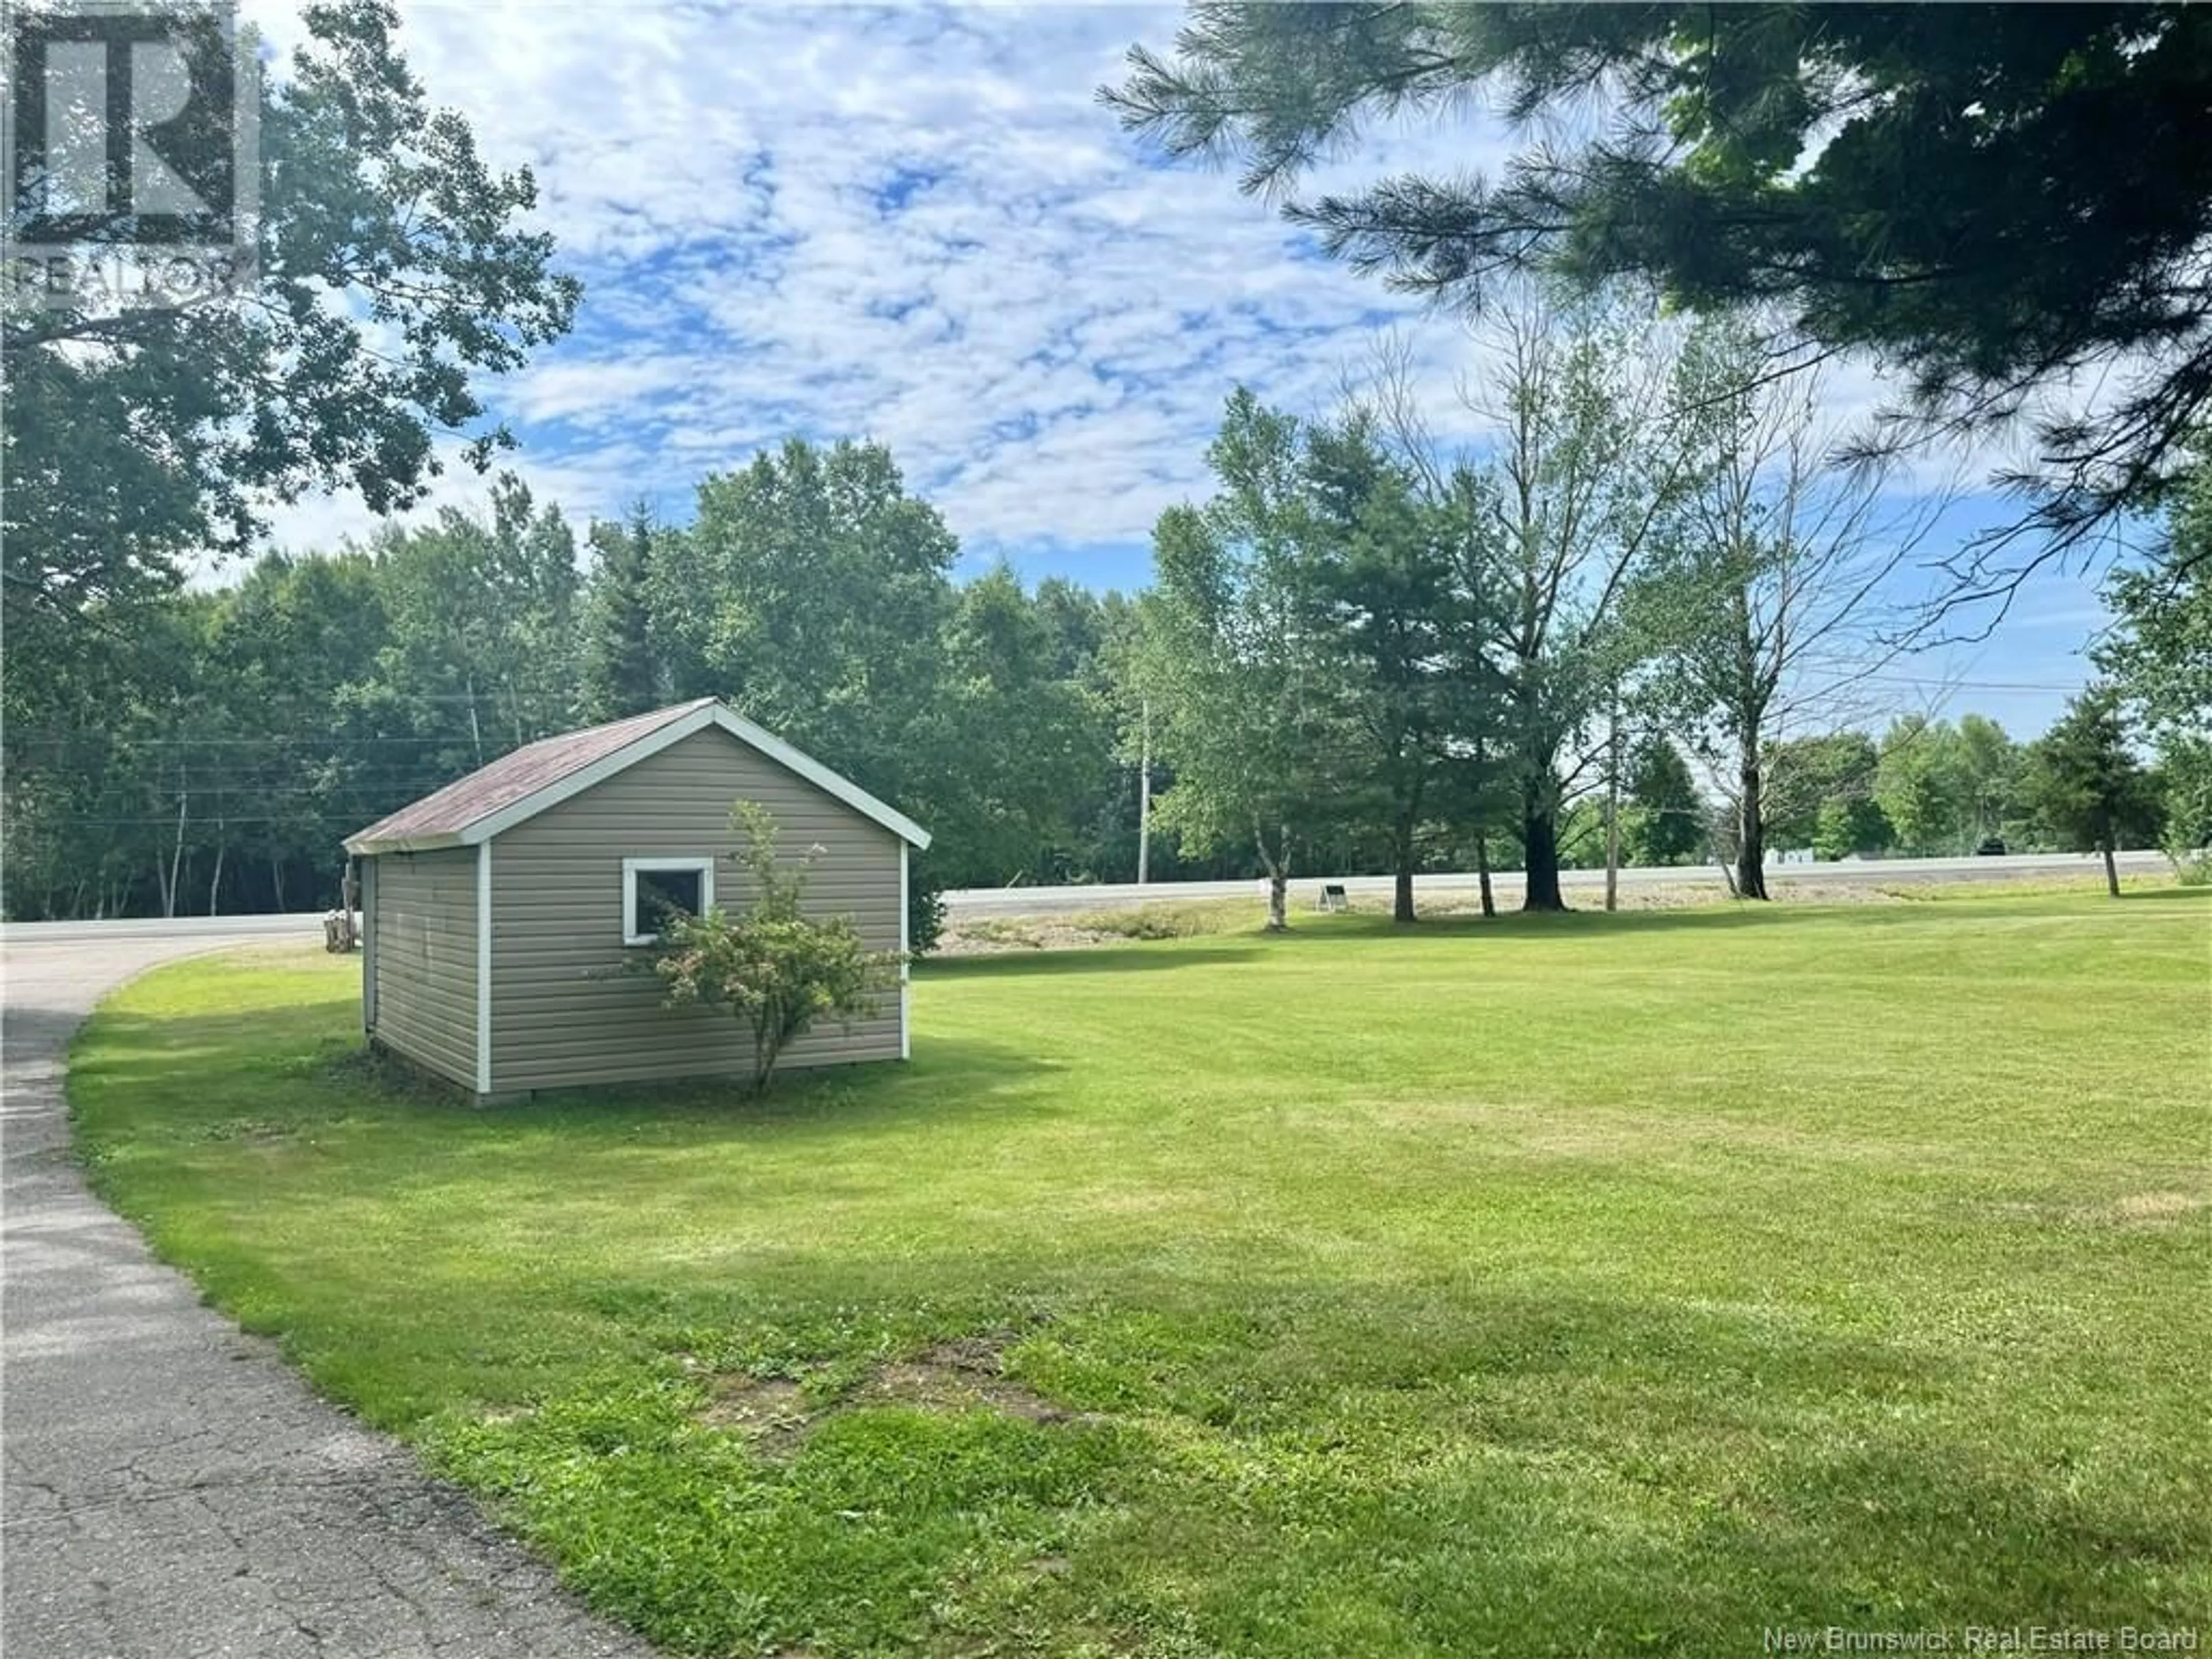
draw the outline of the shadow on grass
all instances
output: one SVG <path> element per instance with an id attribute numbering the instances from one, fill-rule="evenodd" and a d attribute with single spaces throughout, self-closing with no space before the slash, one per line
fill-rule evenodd
<path id="1" fill-rule="evenodd" d="M 1790 900 L 1720 900 L 1711 903 L 1612 912 L 1579 907 L 1555 912 L 1504 911 L 1493 919 L 1461 912 L 1425 918 L 1409 926 L 1382 915 L 1359 915 L 1328 918 L 1292 933 L 1324 937 L 1345 932 L 1372 935 L 1478 933 L 1506 938 L 1532 939 L 1680 931 L 1708 931 L 1773 926 L 1854 929 L 1927 924 L 1932 917 L 1955 914 L 1962 922 L 1986 909 L 2014 910 L 2025 904 L 2078 902 L 2091 907 L 2111 902 L 2102 891 L 2084 887 L 2059 892 L 1944 890 L 1936 900 L 1814 903 Z M 2185 904 L 2212 896 L 2212 888 L 2160 887 L 2124 890 L 2120 898 L 2138 904 Z"/>
<path id="2" fill-rule="evenodd" d="M 542 1091 L 532 1099 L 468 1114 L 476 1121 L 515 1124 L 618 1122 L 627 1128 L 641 1115 L 665 1123 L 687 1122 L 744 1135 L 763 1133 L 783 1141 L 815 1133 L 842 1134 L 890 1122 L 948 1124 L 985 1115 L 1005 1115 L 1004 1098 L 1053 1066 L 1013 1045 L 926 1035 L 915 1042 L 912 1060 L 780 1071 L 767 1095 L 756 1095 L 744 1079 L 716 1077 Z"/>
<path id="3" fill-rule="evenodd" d="M 1286 931 L 1271 933 L 1256 926 L 1201 942 L 1196 938 L 1142 940 L 1108 946 L 1079 945 L 923 959 L 915 971 L 932 980 L 1037 975 L 1096 974 L 1255 961 L 1275 951 L 1317 947 L 1349 939 L 1441 938 L 1548 939 L 1688 927 L 1711 928 L 1851 920 L 1805 908 L 1737 903 L 1615 913 L 1583 909 L 1533 913 L 1510 909 L 1491 918 L 1456 912 L 1426 916 L 1407 925 L 1372 911 L 1297 916 Z"/>
<path id="4" fill-rule="evenodd" d="M 916 965 L 916 974 L 931 979 L 973 978 L 1049 974 L 1110 973 L 1246 961 L 1260 956 L 1267 947 L 1260 935 L 1242 936 L 1246 942 L 1200 944 L 1178 939 L 1137 942 L 1127 945 L 1013 951 L 981 955 L 926 958 Z"/>
<path id="5" fill-rule="evenodd" d="M 596 1125 L 629 1138 L 642 1121 L 670 1126 L 678 1141 L 710 1128 L 714 1135 L 846 1133 L 887 1122 L 951 1121 L 1002 1109 L 1003 1098 L 1048 1066 L 1018 1046 L 931 1036 L 916 1041 L 913 1060 L 781 1070 L 766 1096 L 753 1094 L 748 1079 L 722 1075 L 539 1091 L 532 1097 L 478 1109 L 463 1089 L 396 1057 L 373 1055 L 359 1036 L 355 1000 L 345 996 L 196 1015 L 107 1011 L 86 1027 L 72 1053 L 70 1113 L 91 1142 L 140 1141 L 174 1146 L 238 1139 L 273 1144 L 293 1133 L 332 1125 L 390 1126 L 457 1145 L 558 1125 L 566 1134 L 587 1135 Z"/>
<path id="6" fill-rule="evenodd" d="M 1492 917 L 1458 911 L 1427 915 L 1407 925 L 1375 911 L 1296 915 L 1287 931 L 1273 934 L 1256 927 L 1206 939 L 1191 938 L 1133 941 L 1113 945 L 1018 950 L 980 955 L 924 958 L 915 969 L 918 977 L 937 980 L 1100 974 L 1256 961 L 1276 951 L 1317 948 L 1351 939 L 1461 938 L 1518 942 L 1683 932 L 1707 932 L 1777 927 L 1836 928 L 1926 925 L 1929 907 L 1908 903 L 1864 903 L 1817 906 L 1788 902 L 1720 901 L 1711 904 L 1607 912 L 1587 908 L 1536 913 L 1509 908 Z M 2170 892 L 2129 893 L 2130 898 L 2171 897 Z"/>
<path id="7" fill-rule="evenodd" d="M 1613 912 L 1577 908 L 1550 912 L 1504 911 L 1495 917 L 1455 913 L 1425 917 L 1411 924 L 1400 924 L 1383 915 L 1360 915 L 1331 918 L 1306 928 L 1294 928 L 1291 937 L 1324 939 L 1351 933 L 1363 936 L 1415 938 L 1462 935 L 1514 940 L 1570 938 L 1686 929 L 1711 930 L 1790 923 L 1832 922 L 1844 918 L 1804 908 L 1737 902 L 1710 905 Z"/>
<path id="8" fill-rule="evenodd" d="M 1776 1605 L 1806 1610 L 1814 1620 L 1851 1613 L 1864 1605 L 1857 1585 L 1877 1579 L 1899 1600 L 1940 1608 L 1974 1605 L 1977 1597 L 2017 1609 L 2017 1616 L 2083 1630 L 2192 1624 L 2198 1607 L 2187 1587 L 2191 1568 L 2212 1545 L 2202 1513 L 2188 1504 L 2088 1491 L 2054 1477 L 2041 1481 L 1996 1438 L 1943 1445 L 1877 1435 L 1850 1451 L 1831 1446 L 1767 1459 L 1758 1511 L 1707 1510 L 1690 1532 L 1688 1559 L 1730 1561 L 1730 1577 L 1759 1588 L 1737 1615 L 1748 1632 Z"/>
<path id="9" fill-rule="evenodd" d="M 2118 896 L 2124 901 L 2136 903 L 2155 903 L 2184 904 L 2212 901 L 2212 884 L 2185 887 L 2178 885 L 2162 888 L 2138 889 L 2124 889 Z"/>

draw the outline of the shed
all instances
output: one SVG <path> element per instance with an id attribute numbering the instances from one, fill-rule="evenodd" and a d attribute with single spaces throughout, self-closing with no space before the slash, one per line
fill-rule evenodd
<path id="1" fill-rule="evenodd" d="M 652 941 L 653 918 L 665 902 L 692 909 L 744 903 L 729 817 L 734 800 L 757 800 L 775 816 L 785 854 L 818 846 L 805 904 L 815 915 L 851 915 L 869 949 L 905 950 L 908 854 L 931 839 L 915 822 L 714 699 L 702 699 L 544 740 L 520 749 L 353 835 L 343 845 L 361 862 L 363 923 L 363 1024 L 370 1041 L 485 1098 L 574 1085 L 750 1073 L 750 1039 L 725 1008 L 667 1009 L 653 979 L 625 971 L 625 958 Z M 909 1048 L 904 971 L 899 992 L 873 1018 L 813 1030 L 789 1047 L 783 1064 L 807 1066 L 906 1057 Z"/>

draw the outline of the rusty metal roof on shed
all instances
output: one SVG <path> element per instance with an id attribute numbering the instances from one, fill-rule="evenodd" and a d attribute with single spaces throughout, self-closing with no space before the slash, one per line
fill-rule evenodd
<path id="1" fill-rule="evenodd" d="M 571 797 L 688 736 L 712 726 L 724 731 L 918 848 L 927 848 L 931 837 L 919 825 L 846 779 L 711 698 L 704 698 L 527 744 L 385 817 L 345 840 L 345 849 L 357 855 L 475 845 Z"/>

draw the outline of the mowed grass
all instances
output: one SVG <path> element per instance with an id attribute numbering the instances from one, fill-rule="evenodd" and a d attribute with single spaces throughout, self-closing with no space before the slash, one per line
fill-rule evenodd
<path id="1" fill-rule="evenodd" d="M 1421 926 L 1304 919 L 1291 938 L 1233 935 L 935 964 L 917 972 L 912 1064 L 793 1081 L 765 1107 L 708 1091 L 471 1111 L 405 1093 L 356 1060 L 356 963 L 195 961 L 129 988 L 88 1028 L 70 1074 L 82 1143 L 100 1188 L 248 1328 L 273 1334 L 315 1383 L 477 1490 L 592 1601 L 682 1653 L 1386 1656 L 1759 1652 L 1769 1629 L 2212 1626 L 2212 1436 L 2206 1431 L 2212 1273 L 2212 903 L 2174 891 L 1820 909 L 1735 908 Z M 949 1342 L 1004 1364 L 974 1390 L 927 1358 Z M 775 1431 L 716 1403 L 767 1398 L 777 1378 Z"/>

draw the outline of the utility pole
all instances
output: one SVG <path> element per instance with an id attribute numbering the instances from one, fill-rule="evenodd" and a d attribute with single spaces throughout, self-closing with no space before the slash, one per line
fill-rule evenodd
<path id="1" fill-rule="evenodd" d="M 1618 878 L 1620 865 L 1619 803 L 1620 788 L 1620 714 L 1617 687 L 1609 705 L 1609 727 L 1607 742 L 1607 860 L 1604 908 L 1609 914 L 1618 908 Z"/>
<path id="2" fill-rule="evenodd" d="M 1146 884 L 1148 878 L 1149 805 L 1151 798 L 1150 778 L 1150 735 L 1149 698 L 1142 702 L 1141 726 L 1141 751 L 1139 784 L 1139 840 L 1136 878 L 1138 885 Z"/>

